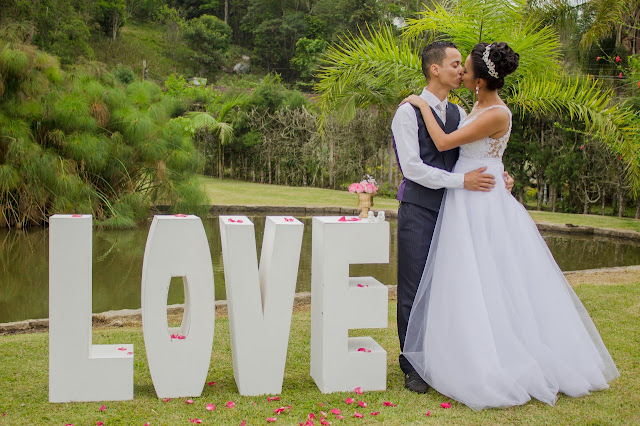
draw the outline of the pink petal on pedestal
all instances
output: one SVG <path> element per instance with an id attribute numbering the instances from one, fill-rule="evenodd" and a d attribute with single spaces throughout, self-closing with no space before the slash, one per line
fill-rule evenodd
<path id="1" fill-rule="evenodd" d="M 133 352 L 127 352 L 127 355 L 133 355 Z"/>
<path id="2" fill-rule="evenodd" d="M 363 394 L 362 388 L 360 387 L 358 387 L 354 389 L 354 392 L 357 394 Z"/>
<path id="3" fill-rule="evenodd" d="M 243 220 L 237 220 L 237 223 L 243 223 Z"/>
<path id="4" fill-rule="evenodd" d="M 177 339 L 182 340 L 186 339 L 186 336 L 182 335 L 177 335 Z"/>
<path id="5" fill-rule="evenodd" d="M 348 404 L 352 404 L 356 401 L 353 398 L 349 397 L 345 399 L 345 402 Z"/>
<path id="6" fill-rule="evenodd" d="M 103 404 L 99 409 L 99 411 L 104 411 L 106 408 L 105 404 L 104 406 Z"/>
<path id="7" fill-rule="evenodd" d="M 340 222 L 344 222 L 346 221 L 346 217 L 344 216 L 343 216 L 337 220 Z"/>
<path id="8" fill-rule="evenodd" d="M 78 218 L 83 216 L 80 214 L 73 214 L 72 217 L 74 218 Z"/>
<path id="9" fill-rule="evenodd" d="M 370 349 L 364 348 L 358 348 L 358 350 L 356 351 L 361 352 L 370 353 L 371 351 Z"/>
<path id="10" fill-rule="evenodd" d="M 356 411 L 354 415 L 355 415 L 356 418 L 363 418 L 363 415 Z"/>
<path id="11" fill-rule="evenodd" d="M 215 404 L 209 403 L 210 404 L 206 404 L 206 410 L 210 411 L 214 411 L 215 409 Z"/>
<path id="12" fill-rule="evenodd" d="M 388 407 L 394 407 L 398 405 L 392 403 L 389 401 L 385 401 L 384 403 L 383 401 L 383 406 Z"/>
<path id="13" fill-rule="evenodd" d="M 176 214 L 173 216 L 183 218 L 188 216 L 185 214 Z"/>
<path id="14" fill-rule="evenodd" d="M 227 408 L 231 408 L 235 407 L 235 403 L 232 401 L 228 401 L 226 404 Z"/>
<path id="15" fill-rule="evenodd" d="M 441 403 L 440 405 L 441 407 L 446 409 L 451 408 L 451 404 L 449 403 Z"/>
<path id="16" fill-rule="evenodd" d="M 341 414 L 341 410 L 336 408 L 334 408 L 330 410 L 331 413 L 335 415 L 339 415 Z"/>
<path id="17" fill-rule="evenodd" d="M 366 402 L 362 401 L 358 401 L 358 404 L 359 406 L 364 408 L 368 406 L 367 405 Z"/>
<path id="18" fill-rule="evenodd" d="M 230 218 L 227 220 L 231 223 L 235 223 L 236 221 L 234 219 Z"/>
<path id="19" fill-rule="evenodd" d="M 125 347 L 119 347 L 118 350 L 121 351 L 127 351 L 127 348 Z"/>

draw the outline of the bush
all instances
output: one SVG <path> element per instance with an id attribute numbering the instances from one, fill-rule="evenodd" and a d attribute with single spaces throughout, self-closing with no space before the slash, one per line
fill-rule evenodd
<path id="1" fill-rule="evenodd" d="M 127 85 L 131 83 L 136 80 L 136 75 L 134 71 L 128 66 L 124 65 L 120 65 L 114 69 L 113 74 L 115 78 L 123 84 Z"/>

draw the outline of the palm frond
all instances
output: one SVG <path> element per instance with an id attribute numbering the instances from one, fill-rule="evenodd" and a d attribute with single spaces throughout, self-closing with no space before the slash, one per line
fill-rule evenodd
<path id="1" fill-rule="evenodd" d="M 355 116 L 355 106 L 364 108 L 375 106 L 387 109 L 391 104 L 395 105 L 405 96 L 424 84 L 424 77 L 421 71 L 419 53 L 408 40 L 398 41 L 390 27 L 385 26 L 374 30 L 368 27 L 368 38 L 362 34 L 358 37 L 351 36 L 341 40 L 341 44 L 329 48 L 323 58 L 323 63 L 319 73 L 320 80 L 314 88 L 319 95 L 318 103 L 323 114 L 330 110 L 337 110 L 343 113 L 343 117 L 347 122 Z"/>
<path id="2" fill-rule="evenodd" d="M 601 140 L 625 162 L 629 182 L 634 192 L 640 191 L 640 160 L 638 154 L 640 147 L 640 137 L 637 132 L 637 116 L 623 104 L 613 102 L 616 98 L 614 92 L 588 77 L 572 77 L 565 74 L 556 79 L 548 79 L 543 76 L 533 76 L 519 82 L 516 89 L 505 99 L 508 104 L 521 112 L 539 115 L 553 114 L 568 117 L 574 123 L 579 122 L 583 124 L 583 131 Z"/>
<path id="3" fill-rule="evenodd" d="M 616 25 L 624 21 L 624 1 L 618 0 L 599 0 L 590 2 L 593 6 L 594 20 L 589 28 L 580 41 L 580 47 L 586 49 L 600 40 L 607 37 L 612 34 Z"/>

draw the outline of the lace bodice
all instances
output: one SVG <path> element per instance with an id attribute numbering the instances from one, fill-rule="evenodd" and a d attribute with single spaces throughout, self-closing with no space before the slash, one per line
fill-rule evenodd
<path id="1" fill-rule="evenodd" d="M 494 105 L 486 108 L 479 109 L 474 106 L 474 108 L 469 115 L 463 122 L 460 127 L 466 126 L 474 120 L 481 114 L 488 110 L 495 108 L 503 108 L 508 111 L 510 119 L 508 131 L 502 137 L 495 139 L 491 137 L 486 137 L 477 141 L 460 146 L 460 157 L 467 158 L 502 158 L 510 136 L 512 128 L 512 116 L 511 112 L 506 106 L 500 105 Z"/>

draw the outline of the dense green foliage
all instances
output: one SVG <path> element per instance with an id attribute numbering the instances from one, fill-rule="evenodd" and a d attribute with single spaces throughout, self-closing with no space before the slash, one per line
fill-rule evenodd
<path id="1" fill-rule="evenodd" d="M 136 82 L 124 87 L 98 63 L 63 72 L 55 58 L 27 44 L 0 39 L 0 218 L 2 225 L 22 227 L 29 224 L 42 224 L 52 213 L 92 213 L 106 226 L 131 226 L 147 216 L 150 202 L 173 203 L 176 210 L 191 209 L 207 202 L 191 176 L 198 170 L 199 155 L 186 132 L 172 117 L 181 111 L 179 102 L 162 94 L 160 87 L 150 82 Z"/>

